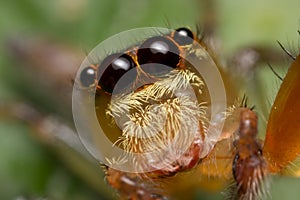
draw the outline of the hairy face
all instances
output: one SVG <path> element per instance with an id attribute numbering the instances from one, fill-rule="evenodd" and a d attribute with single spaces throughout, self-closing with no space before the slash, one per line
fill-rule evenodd
<path id="1" fill-rule="evenodd" d="M 201 95 L 201 88 L 204 84 L 200 77 L 188 70 L 179 70 L 175 69 L 160 77 L 156 77 L 157 81 L 142 88 L 127 94 L 122 94 L 116 95 L 108 106 L 107 114 L 113 118 L 122 131 L 122 135 L 116 143 L 120 143 L 123 148 L 129 152 L 144 152 L 161 150 L 167 148 L 185 149 L 189 141 L 197 134 L 199 135 L 202 128 L 205 117 L 205 108 L 203 104 L 199 104 L 195 92 Z M 197 88 L 196 92 L 193 88 Z"/>
<path id="2" fill-rule="evenodd" d="M 223 120 L 218 114 L 225 110 L 226 97 L 222 77 L 216 64 L 208 51 L 206 46 L 187 29 L 183 28 L 173 32 L 147 38 L 137 45 L 119 53 L 114 53 L 107 56 L 98 64 L 93 64 L 83 69 L 80 79 L 83 86 L 87 86 L 92 89 L 96 88 L 96 94 L 94 98 L 94 110 L 92 100 L 84 100 L 90 107 L 86 117 L 80 117 L 85 128 L 83 130 L 84 136 L 88 143 L 93 145 L 91 152 L 100 151 L 107 156 L 97 156 L 109 160 L 109 164 L 124 157 L 124 155 L 112 156 L 110 147 L 103 143 L 110 142 L 117 151 L 122 150 L 126 154 L 133 155 L 135 161 L 136 154 L 142 155 L 142 163 L 156 163 L 162 161 L 168 163 L 177 162 L 196 143 L 200 150 L 199 159 L 205 157 L 217 142 L 220 128 L 216 124 Z M 97 125 L 93 127 L 86 127 L 85 122 L 93 120 L 92 111 L 96 111 L 97 120 L 101 128 Z M 216 131 L 211 130 L 211 126 L 215 126 Z M 78 101 L 79 105 L 83 105 L 82 101 Z M 102 138 L 104 133 L 106 137 Z"/>

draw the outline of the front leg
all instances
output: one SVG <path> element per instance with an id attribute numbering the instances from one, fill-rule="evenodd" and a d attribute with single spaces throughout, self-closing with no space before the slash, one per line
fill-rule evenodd
<path id="1" fill-rule="evenodd" d="M 152 189 L 147 188 L 142 179 L 138 174 L 128 173 L 116 170 L 112 168 L 108 167 L 106 167 L 106 179 L 109 184 L 115 189 L 119 192 L 120 198 L 125 200 L 165 200 L 169 199 L 165 197 L 164 196 L 159 194 L 153 193 L 150 190 Z"/>
<path id="2" fill-rule="evenodd" d="M 234 178 L 236 182 L 237 191 L 234 195 L 234 199 L 245 200 L 250 200 L 259 199 L 265 195 L 266 191 L 264 187 L 266 182 L 265 181 L 267 174 L 267 163 L 265 159 L 262 154 L 262 146 L 257 138 L 257 116 L 255 112 L 248 108 L 240 108 L 240 124 L 238 129 L 236 133 L 236 140 L 234 141 L 235 151 L 235 157 L 233 163 L 232 169 Z"/>

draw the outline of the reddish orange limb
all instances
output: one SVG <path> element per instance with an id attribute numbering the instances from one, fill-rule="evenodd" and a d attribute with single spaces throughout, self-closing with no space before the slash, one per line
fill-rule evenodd
<path id="1" fill-rule="evenodd" d="M 300 55 L 298 55 L 296 59 L 292 64 L 282 83 L 274 103 L 269 117 L 266 136 L 265 142 L 263 150 L 265 156 L 269 163 L 269 167 L 271 172 L 276 173 L 280 172 L 292 162 L 300 155 Z"/>
<path id="2" fill-rule="evenodd" d="M 263 181 L 265 180 L 267 167 L 266 162 L 261 152 L 261 145 L 257 138 L 257 114 L 250 109 L 246 108 L 241 108 L 240 124 L 239 128 L 237 132 L 237 138 L 234 142 L 236 153 L 233 163 L 233 167 L 232 169 L 234 178 L 236 182 L 237 188 L 236 194 L 239 199 L 256 199 L 266 194 L 263 185 Z"/>
<path id="3" fill-rule="evenodd" d="M 117 189 L 120 195 L 121 199 L 132 200 L 167 200 L 167 198 L 161 195 L 150 192 L 146 185 L 141 182 L 141 180 L 137 174 L 133 174 L 127 173 L 113 169 L 108 167 L 106 173 L 106 178 L 108 182 L 113 188 Z"/>

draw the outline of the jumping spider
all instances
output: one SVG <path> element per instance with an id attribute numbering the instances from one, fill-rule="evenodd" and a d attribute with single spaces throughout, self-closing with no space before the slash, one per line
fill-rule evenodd
<path id="1" fill-rule="evenodd" d="M 225 182 L 229 180 L 233 181 L 227 196 L 232 199 L 259 199 L 268 195 L 268 178 L 271 174 L 283 172 L 300 154 L 299 115 L 300 107 L 297 103 L 300 73 L 299 56 L 291 56 L 294 61 L 282 83 L 269 117 L 266 138 L 264 142 L 257 138 L 258 130 L 258 118 L 254 107 L 247 106 L 247 97 L 242 98 L 241 93 L 229 71 L 222 67 L 205 38 L 194 33 L 189 28 L 180 28 L 168 33 L 162 33 L 144 40 L 139 44 L 124 51 L 109 55 L 101 62 L 87 66 L 80 72 L 79 79 L 80 90 L 96 89 L 95 102 L 96 112 L 99 123 L 105 126 L 108 131 L 107 137 L 111 140 L 114 145 L 122 149 L 128 154 L 148 154 L 144 156 L 134 158 L 134 170 L 130 172 L 119 168 L 125 161 L 120 157 L 107 158 L 109 165 L 105 165 L 106 181 L 118 191 L 121 199 L 134 199 L 155 200 L 183 198 L 180 194 L 179 185 L 188 183 L 187 179 L 196 179 L 197 184 L 193 181 L 184 187 L 194 187 L 202 183 L 217 179 Z M 225 100 L 226 111 L 215 114 L 211 109 L 213 103 L 210 97 L 214 91 L 210 90 L 205 75 L 201 74 L 194 65 L 193 60 L 198 60 L 197 67 L 217 67 L 225 87 L 226 96 Z M 117 85 L 117 83 L 127 72 L 134 72 L 132 81 Z M 220 124 L 222 124 L 221 133 L 216 133 Z M 160 65 L 169 67 L 161 69 Z"/>

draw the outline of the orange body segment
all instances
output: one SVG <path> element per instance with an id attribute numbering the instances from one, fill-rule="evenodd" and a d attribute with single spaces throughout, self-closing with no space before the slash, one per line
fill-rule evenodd
<path id="1" fill-rule="evenodd" d="M 265 156 L 269 163 L 269 167 L 271 172 L 279 172 L 296 159 L 300 154 L 300 55 L 298 55 L 296 59 L 292 64 L 282 83 L 271 110 L 268 122 L 266 137 L 263 151 Z"/>

